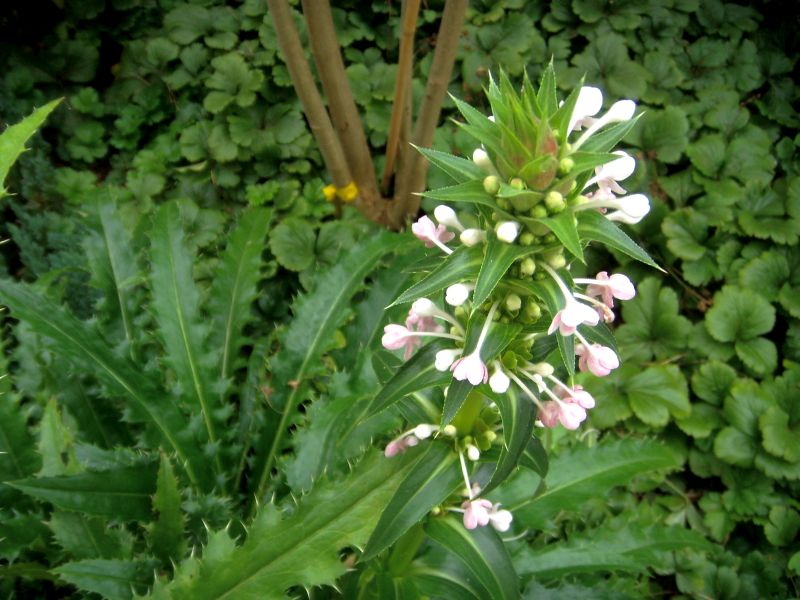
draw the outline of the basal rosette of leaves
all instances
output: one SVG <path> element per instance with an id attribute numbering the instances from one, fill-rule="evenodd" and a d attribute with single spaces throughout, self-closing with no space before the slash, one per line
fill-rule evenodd
<path id="1" fill-rule="evenodd" d="M 636 168 L 634 158 L 622 151 L 610 152 L 636 122 L 634 102 L 621 99 L 600 115 L 603 95 L 598 88 L 583 85 L 559 103 L 553 66 L 546 69 L 537 91 L 527 79 L 518 93 L 505 75 L 490 81 L 486 94 L 493 113 L 489 118 L 462 101 L 454 100 L 465 120 L 458 124 L 480 144 L 470 160 L 431 150 L 419 150 L 454 180 L 454 185 L 426 192 L 427 197 L 468 207 L 458 215 L 447 204 L 435 207 L 435 222 L 425 215 L 411 226 L 415 237 L 443 254 L 422 277 L 395 300 L 394 305 L 412 302 L 404 325 L 388 324 L 381 342 L 387 350 L 402 350 L 405 362 L 376 397 L 370 412 L 377 413 L 412 393 L 445 389 L 438 421 L 418 423 L 385 446 L 387 459 L 419 444 L 450 448 L 450 453 L 436 459 L 434 476 L 426 481 L 425 501 L 408 499 L 403 491 L 420 486 L 419 474 L 411 474 L 381 518 L 364 553 L 367 558 L 377 554 L 411 527 L 426 511 L 462 513 L 466 529 L 490 524 L 500 532 L 509 530 L 514 515 L 485 496 L 540 449 L 533 426 L 578 428 L 596 399 L 573 381 L 577 369 L 603 378 L 620 365 L 614 339 L 605 324 L 614 320 L 614 299 L 629 300 L 636 290 L 625 274 L 600 272 L 596 278 L 572 278 L 569 267 L 573 261 L 584 262 L 584 245 L 597 240 L 655 267 L 648 255 L 612 222 L 637 223 L 649 210 L 649 200 L 642 194 L 627 194 L 620 184 Z"/>

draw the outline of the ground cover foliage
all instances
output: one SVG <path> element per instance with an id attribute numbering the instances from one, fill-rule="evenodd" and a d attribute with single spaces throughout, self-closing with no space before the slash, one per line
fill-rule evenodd
<path id="1" fill-rule="evenodd" d="M 134 0 L 20 4 L 0 17 L 0 119 L 12 125 L 55 98 L 64 97 L 4 183 L 16 195 L 3 197 L 1 302 L 11 308 L 3 332 L 0 463 L 0 588 L 6 597 L 242 597 L 305 597 L 509 597 L 508 583 L 485 575 L 501 567 L 518 578 L 527 598 L 642 597 L 671 594 L 700 598 L 787 598 L 799 594 L 800 366 L 800 173 L 797 166 L 796 19 L 769 3 L 673 2 L 474 2 L 469 11 L 450 92 L 488 112 L 481 90 L 490 70 L 537 79 L 552 57 L 563 97 L 581 81 L 637 101 L 645 113 L 622 145 L 637 157 L 638 169 L 625 188 L 648 193 L 654 210 L 628 232 L 669 272 L 666 277 L 622 254 L 588 256 L 589 267 L 614 261 L 638 282 L 638 296 L 623 306 L 616 333 L 624 365 L 605 379 L 583 382 L 600 400 L 582 435 L 549 432 L 539 438 L 550 455 L 550 467 L 522 468 L 495 493 L 515 514 L 514 534 L 528 534 L 500 545 L 494 532 L 482 530 L 475 538 L 483 553 L 471 553 L 448 519 L 409 529 L 392 551 L 349 570 L 394 492 L 418 461 L 447 461 L 420 449 L 388 462 L 368 447 L 383 445 L 427 406 L 408 403 L 364 420 L 360 412 L 385 379 L 362 349 L 376 349 L 385 308 L 405 287 L 414 244 L 348 214 L 338 221 L 322 198 L 325 174 L 278 50 L 264 2 L 138 2 Z M 397 47 L 398 5 L 337 2 L 334 12 L 353 88 L 370 143 L 378 149 L 387 139 Z M 413 94 L 421 95 L 442 4 L 431 2 L 421 12 Z M 447 122 L 437 131 L 435 148 L 469 156 L 476 142 Z M 301 562 L 291 541 L 311 540 Z M 433 170 L 429 187 L 446 185 L 446 174 Z M 282 579 L 287 564 L 308 567 Z M 286 539 L 287 548 L 271 548 L 268 539 Z"/>

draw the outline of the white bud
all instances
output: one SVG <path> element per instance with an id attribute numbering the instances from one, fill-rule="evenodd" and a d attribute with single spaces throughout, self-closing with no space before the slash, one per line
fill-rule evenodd
<path id="1" fill-rule="evenodd" d="M 454 284 L 446 289 L 445 301 L 452 306 L 460 306 L 465 303 L 469 296 L 471 288 L 464 284 Z"/>
<path id="2" fill-rule="evenodd" d="M 412 312 L 421 317 L 428 317 L 432 316 L 438 312 L 436 305 L 430 300 L 426 298 L 420 298 L 413 303 L 411 308 Z"/>
<path id="3" fill-rule="evenodd" d="M 538 375 L 544 377 L 550 376 L 554 373 L 554 369 L 552 365 L 546 362 L 540 362 L 533 365 L 533 371 Z"/>
<path id="4" fill-rule="evenodd" d="M 449 424 L 442 428 L 441 433 L 446 436 L 449 437 L 453 437 L 457 434 L 457 430 L 455 426 Z"/>
<path id="5" fill-rule="evenodd" d="M 486 239 L 486 235 L 485 231 L 478 229 L 471 228 L 473 229 L 466 229 L 461 233 L 459 238 L 462 243 L 466 246 L 473 246 L 479 243 L 481 243 Z"/>
<path id="6" fill-rule="evenodd" d="M 485 150 L 478 148 L 473 152 L 472 159 L 475 164 L 486 172 L 492 174 L 496 171 L 494 166 Z"/>
<path id="7" fill-rule="evenodd" d="M 459 230 L 463 230 L 463 226 L 458 219 L 454 210 L 446 205 L 437 205 L 434 210 L 434 216 L 439 223 Z"/>
<path id="8" fill-rule="evenodd" d="M 513 243 L 519 232 L 519 223 L 511 221 L 507 221 L 499 224 L 496 229 L 496 233 L 499 240 L 508 243 Z"/>
<path id="9" fill-rule="evenodd" d="M 473 462 L 479 460 L 480 456 L 480 452 L 478 448 L 472 444 L 468 444 L 466 448 L 467 453 L 467 457 Z"/>
<path id="10" fill-rule="evenodd" d="M 435 426 L 423 423 L 415 427 L 413 431 L 413 435 L 420 439 L 425 439 L 429 438 L 435 429 Z"/>
<path id="11" fill-rule="evenodd" d="M 435 363 L 434 365 L 436 369 L 441 372 L 447 371 L 457 357 L 461 354 L 461 350 L 449 349 L 445 349 L 436 353 L 435 358 Z"/>
<path id="12" fill-rule="evenodd" d="M 420 440 L 416 437 L 414 435 L 410 435 L 406 437 L 404 441 L 406 446 L 411 447 L 418 445 L 418 444 Z"/>
<path id="13" fill-rule="evenodd" d="M 603 121 L 607 123 L 609 122 L 626 121 L 632 118 L 635 112 L 636 106 L 636 102 L 626 99 L 615 102 L 608 111 L 602 118 Z"/>
<path id="14" fill-rule="evenodd" d="M 639 222 L 649 213 L 650 209 L 649 199 L 644 194 L 634 194 L 617 199 L 614 203 L 614 207 L 620 209 L 606 215 L 609 220 L 623 222 L 629 224 L 635 224 Z"/>
<path id="15" fill-rule="evenodd" d="M 508 389 L 510 385 L 510 378 L 499 368 L 497 368 L 489 379 L 489 385 L 493 392 L 500 394 L 505 393 Z"/>

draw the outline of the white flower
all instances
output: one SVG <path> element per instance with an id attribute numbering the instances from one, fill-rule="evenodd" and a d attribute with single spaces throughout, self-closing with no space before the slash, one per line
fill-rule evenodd
<path id="1" fill-rule="evenodd" d="M 483 230 L 472 228 L 466 229 L 460 234 L 459 238 L 462 243 L 466 246 L 473 246 L 483 242 L 486 238 L 486 234 Z"/>
<path id="2" fill-rule="evenodd" d="M 468 298 L 470 293 L 474 286 L 459 283 L 448 287 L 446 291 L 445 301 L 452 306 L 460 306 L 465 303 Z"/>
<path id="3" fill-rule="evenodd" d="M 598 88 L 590 86 L 583 86 L 579 92 L 575 107 L 569 122 L 568 132 L 571 132 L 577 126 L 584 124 L 584 119 L 591 117 L 598 113 L 602 107 L 602 93 Z"/>
<path id="4" fill-rule="evenodd" d="M 492 375 L 489 379 L 489 384 L 493 392 L 500 394 L 505 393 L 508 389 L 510 385 L 510 378 L 504 373 L 502 369 L 498 367 L 494 371 Z"/>
<path id="5" fill-rule="evenodd" d="M 436 370 L 443 372 L 448 370 L 455 360 L 461 354 L 461 350 L 453 349 L 445 349 L 436 353 L 434 366 Z"/>
<path id="6" fill-rule="evenodd" d="M 519 232 L 519 223 L 512 221 L 506 221 L 500 223 L 497 227 L 496 232 L 497 238 L 501 241 L 508 243 L 513 243 Z"/>

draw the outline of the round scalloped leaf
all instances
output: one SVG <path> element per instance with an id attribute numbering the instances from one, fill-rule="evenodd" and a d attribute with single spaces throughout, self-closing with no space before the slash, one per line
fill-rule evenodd
<path id="1" fill-rule="evenodd" d="M 692 389 L 697 396 L 709 403 L 715 405 L 721 405 L 724 399 L 728 394 L 732 386 L 736 379 L 736 371 L 728 365 L 718 361 L 705 362 L 692 376 L 691 383 Z"/>
<path id="2" fill-rule="evenodd" d="M 791 462 L 800 461 L 800 431 L 795 427 L 790 426 L 789 416 L 782 410 L 776 406 L 772 406 L 759 417 L 759 427 L 763 438 L 762 443 L 765 449 L 773 455 Z"/>
<path id="3" fill-rule="evenodd" d="M 775 310 L 769 302 L 753 291 L 732 286 L 727 286 L 714 296 L 714 305 L 707 313 L 705 323 L 709 333 L 718 341 L 725 342 L 746 341 L 757 337 L 770 331 L 775 323 Z"/>
<path id="4" fill-rule="evenodd" d="M 762 375 L 768 374 L 773 372 L 777 366 L 777 350 L 773 342 L 763 337 L 760 337 L 740 342 L 736 342 L 735 349 L 737 355 L 747 367 L 756 373 Z"/>
<path id="5" fill-rule="evenodd" d="M 753 464 L 753 459 L 757 451 L 756 445 L 753 439 L 740 431 L 732 427 L 726 427 L 719 433 L 714 441 L 714 454 L 719 458 L 726 462 L 737 466 L 746 467 L 751 467 Z"/>

